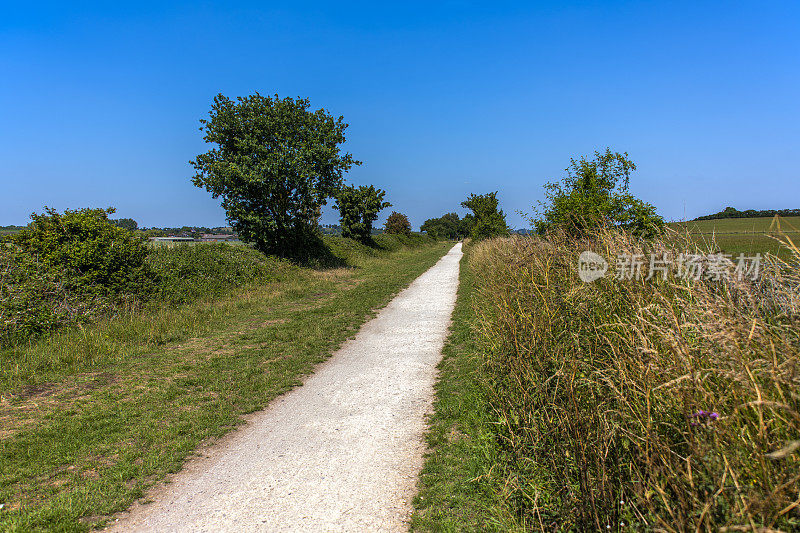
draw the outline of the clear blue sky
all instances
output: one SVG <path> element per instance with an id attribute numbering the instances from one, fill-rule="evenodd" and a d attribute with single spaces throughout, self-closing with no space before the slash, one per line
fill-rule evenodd
<path id="1" fill-rule="evenodd" d="M 115 206 L 120 217 L 132 217 L 145 226 L 224 224 L 224 213 L 207 192 L 191 186 L 189 160 L 206 149 L 197 126 L 217 92 L 232 97 L 253 93 L 305 96 L 351 123 L 346 148 L 366 164 L 349 172 L 349 182 L 384 187 L 395 209 L 408 214 L 414 225 L 449 211 L 465 212 L 458 205 L 470 192 L 498 191 L 512 227 L 525 227 L 516 210 L 528 211 L 542 196 L 542 183 L 562 176 L 570 158 L 606 147 L 627 152 L 638 165 L 631 189 L 670 219 L 690 218 L 731 205 L 741 209 L 800 208 L 800 3 L 793 1 L 553 1 L 547 2 L 416 2 L 386 3 L 244 2 L 111 2 L 94 4 L 78 2 L 5 3 L 0 21 L 0 225 L 27 223 L 29 213 L 48 205 L 58 209 Z M 337 212 L 327 209 L 322 222 L 337 222 Z"/>

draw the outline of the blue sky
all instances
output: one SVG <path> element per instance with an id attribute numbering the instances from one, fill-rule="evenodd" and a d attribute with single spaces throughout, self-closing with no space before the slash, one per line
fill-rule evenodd
<path id="1" fill-rule="evenodd" d="M 0 29 L 0 225 L 27 223 L 29 213 L 48 205 L 58 209 L 115 206 L 120 217 L 133 217 L 143 226 L 224 225 L 224 212 L 208 193 L 191 185 L 189 160 L 206 149 L 198 127 L 217 92 L 232 97 L 253 93 L 305 96 L 349 122 L 347 149 L 365 164 L 349 172 L 349 182 L 383 187 L 394 209 L 408 214 L 414 225 L 449 211 L 465 212 L 458 205 L 468 194 L 497 190 L 512 227 L 526 226 L 516 211 L 527 211 L 542 198 L 542 183 L 560 178 L 570 158 L 608 147 L 627 152 L 639 166 L 630 188 L 669 219 L 693 218 L 731 205 L 741 209 L 800 208 L 800 2 L 607 1 L 334 3 L 300 2 L 170 2 L 5 4 Z M 336 223 L 338 214 L 327 208 L 322 222 Z"/>

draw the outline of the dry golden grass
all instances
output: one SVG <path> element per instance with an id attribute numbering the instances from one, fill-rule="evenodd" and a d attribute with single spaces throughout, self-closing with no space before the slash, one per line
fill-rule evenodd
<path id="1" fill-rule="evenodd" d="M 788 261 L 770 257 L 757 281 L 730 279 L 720 281 L 685 279 L 617 280 L 610 276 L 588 284 L 577 278 L 578 253 L 589 248 L 608 258 L 630 253 L 685 252 L 692 244 L 676 234 L 658 241 L 643 242 L 614 231 L 602 230 L 579 242 L 557 233 L 546 238 L 499 239 L 476 244 L 470 258 L 476 277 L 477 334 L 501 453 L 497 465 L 510 489 L 507 502 L 526 529 L 706 531 L 787 531 L 800 529 L 800 325 L 798 249 L 788 242 L 792 257 Z"/>

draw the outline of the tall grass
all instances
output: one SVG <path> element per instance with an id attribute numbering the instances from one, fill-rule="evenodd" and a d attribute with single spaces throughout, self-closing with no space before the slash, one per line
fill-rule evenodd
<path id="1" fill-rule="evenodd" d="M 685 252 L 689 242 L 675 237 L 647 243 L 604 229 L 581 243 L 557 234 L 544 239 L 499 239 L 476 244 L 471 256 L 476 285 L 477 334 L 500 453 L 495 472 L 500 472 L 510 490 L 507 502 L 523 527 L 536 530 L 772 531 L 800 529 L 800 324 L 798 253 L 790 263 L 772 258 L 757 281 L 730 279 L 719 281 L 656 277 L 649 280 L 618 280 L 611 276 L 586 284 L 577 276 L 577 255 L 589 248 L 614 261 L 619 254 Z"/>
<path id="2" fill-rule="evenodd" d="M 228 292 L 235 288 L 251 282 L 267 282 L 275 279 L 281 272 L 292 269 L 288 261 L 267 256 L 248 246 L 234 245 L 220 243 L 195 246 L 181 245 L 173 247 L 157 247 L 149 251 L 146 262 L 151 268 L 158 280 L 154 296 L 156 300 L 173 303 L 184 303 L 193 301 L 201 297 L 219 296 Z"/>

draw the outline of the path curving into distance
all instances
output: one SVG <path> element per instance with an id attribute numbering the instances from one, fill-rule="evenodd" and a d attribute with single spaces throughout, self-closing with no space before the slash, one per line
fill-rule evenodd
<path id="1" fill-rule="evenodd" d="M 251 417 L 249 423 L 206 452 L 205 457 L 191 461 L 170 482 L 149 495 L 153 503 L 137 504 L 114 525 L 110 531 L 236 531 L 406 531 L 418 475 L 423 464 L 425 416 L 431 407 L 436 371 L 456 297 L 461 249 L 460 243 L 395 298 L 306 380 L 304 385 L 276 399 L 264 410 Z"/>

